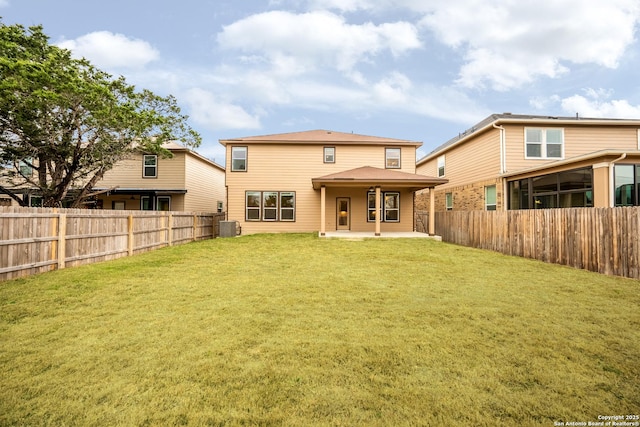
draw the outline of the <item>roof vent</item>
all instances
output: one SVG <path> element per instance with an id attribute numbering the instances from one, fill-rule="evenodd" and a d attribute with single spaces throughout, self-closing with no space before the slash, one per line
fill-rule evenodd
<path id="1" fill-rule="evenodd" d="M 512 115 L 512 113 L 510 112 L 505 112 L 502 114 L 507 115 Z"/>

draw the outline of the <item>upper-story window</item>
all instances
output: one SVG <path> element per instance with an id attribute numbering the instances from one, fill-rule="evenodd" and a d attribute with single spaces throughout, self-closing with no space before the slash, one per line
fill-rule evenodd
<path id="1" fill-rule="evenodd" d="M 324 163 L 335 163 L 335 147 L 324 147 Z"/>
<path id="2" fill-rule="evenodd" d="M 401 158 L 401 148 L 385 148 L 385 168 L 400 168 L 401 166 L 400 158 Z"/>
<path id="3" fill-rule="evenodd" d="M 19 170 L 21 175 L 25 177 L 29 177 L 33 174 L 32 161 L 31 157 L 26 159 L 19 162 Z"/>
<path id="4" fill-rule="evenodd" d="M 143 178 L 157 178 L 157 155 L 143 155 Z"/>
<path id="5" fill-rule="evenodd" d="M 445 156 L 443 155 L 441 156 L 439 156 L 437 160 L 437 164 L 438 174 L 437 172 L 438 177 L 442 177 L 445 176 Z"/>
<path id="6" fill-rule="evenodd" d="M 247 171 L 247 146 L 233 146 L 231 149 L 231 171 Z"/>
<path id="7" fill-rule="evenodd" d="M 563 158 L 564 134 L 563 129 L 559 128 L 525 128 L 525 158 L 538 159 L 559 159 Z"/>

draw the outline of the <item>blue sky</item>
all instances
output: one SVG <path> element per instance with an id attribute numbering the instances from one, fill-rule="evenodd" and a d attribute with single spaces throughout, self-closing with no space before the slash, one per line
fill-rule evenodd
<path id="1" fill-rule="evenodd" d="M 0 0 L 0 15 L 5 24 L 42 25 L 53 43 L 67 48 L 114 75 L 123 75 L 133 85 L 177 98 L 190 123 L 204 137 L 198 152 L 222 164 L 225 152 L 217 140 L 236 137 L 321 129 L 422 141 L 419 158 L 492 113 L 558 115 L 594 117 L 640 118 L 640 46 L 636 37 L 640 16 L 640 0 L 495 0 L 491 2 L 476 0 L 205 0 Z"/>

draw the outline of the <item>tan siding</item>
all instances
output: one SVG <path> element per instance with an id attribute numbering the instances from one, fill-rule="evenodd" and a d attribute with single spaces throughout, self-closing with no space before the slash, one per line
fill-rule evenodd
<path id="1" fill-rule="evenodd" d="M 320 191 L 314 191 L 310 179 L 364 166 L 370 166 L 380 168 L 385 168 L 385 146 L 357 146 L 337 145 L 335 155 L 336 163 L 326 165 L 323 161 L 323 145 L 280 145 L 272 144 L 266 145 L 236 144 L 242 146 L 248 146 L 247 159 L 247 172 L 231 172 L 231 145 L 227 145 L 227 172 L 226 181 L 228 189 L 228 219 L 240 221 L 243 228 L 243 233 L 272 232 L 305 232 L 320 230 Z M 296 222 L 245 222 L 245 191 L 296 191 Z M 414 173 L 415 169 L 415 146 L 402 147 L 401 171 Z M 364 194 L 353 194 L 351 190 L 344 190 L 345 197 L 354 197 L 354 203 L 357 202 L 357 197 L 362 198 L 362 209 L 355 203 L 351 210 L 364 209 Z M 335 229 L 335 220 L 330 213 L 335 211 L 335 194 L 332 203 L 327 197 L 327 221 L 333 220 L 333 229 Z M 401 214 L 412 216 L 412 202 L 405 205 L 410 209 L 401 208 Z M 325 146 L 335 146 L 329 143 Z M 330 209 L 329 202 L 333 204 Z"/>
<path id="2" fill-rule="evenodd" d="M 638 132 L 636 127 L 606 126 L 556 126 L 564 130 L 564 158 L 568 159 L 606 149 L 638 150 Z M 506 126 L 507 152 L 507 171 L 510 172 L 542 166 L 557 161 L 553 159 L 525 159 L 524 131 L 525 125 Z M 528 127 L 539 127 L 550 128 L 551 126 L 533 126 Z"/>
<path id="3" fill-rule="evenodd" d="M 439 191 L 454 187 L 492 178 L 500 174 L 500 150 L 499 131 L 495 129 L 482 134 L 471 144 L 467 143 L 451 151 L 444 153 L 445 157 L 445 177 L 450 182 L 437 187 Z M 426 162 L 417 167 L 417 173 L 429 176 L 437 176 L 437 157 Z"/>
<path id="4" fill-rule="evenodd" d="M 186 168 L 185 177 L 187 193 L 185 199 L 184 211 L 193 211 L 216 212 L 218 200 L 224 202 L 226 197 L 226 193 L 224 185 L 224 171 L 197 157 L 192 155 L 187 155 L 186 160 Z"/>
<path id="5" fill-rule="evenodd" d="M 158 167 L 157 178 L 142 178 L 143 159 L 142 155 L 138 155 L 133 159 L 121 161 L 111 170 L 106 173 L 103 179 L 96 184 L 97 188 L 117 186 L 123 188 L 165 188 L 178 189 L 185 188 L 185 178 L 184 174 L 185 166 L 185 153 L 175 153 L 173 158 L 166 158 L 158 157 Z"/>

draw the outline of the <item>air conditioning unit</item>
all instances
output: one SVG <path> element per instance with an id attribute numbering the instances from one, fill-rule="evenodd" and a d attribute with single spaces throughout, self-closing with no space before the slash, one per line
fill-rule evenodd
<path id="1" fill-rule="evenodd" d="M 234 237 L 241 234 L 241 230 L 240 225 L 238 221 L 220 221 L 220 230 L 219 237 Z"/>

